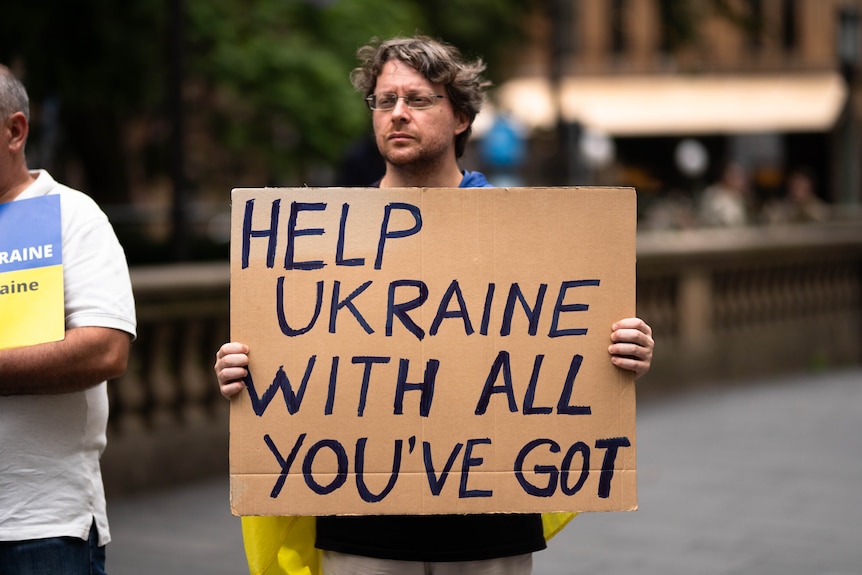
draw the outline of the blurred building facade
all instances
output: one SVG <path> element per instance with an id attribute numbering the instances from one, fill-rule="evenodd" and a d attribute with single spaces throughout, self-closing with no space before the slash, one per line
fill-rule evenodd
<path id="1" fill-rule="evenodd" d="M 654 199 L 673 196 L 689 202 L 710 183 L 717 181 L 727 164 L 740 164 L 749 175 L 751 208 L 756 209 L 783 196 L 788 174 L 801 169 L 812 174 L 818 198 L 851 211 L 860 201 L 858 126 L 862 104 L 857 84 L 860 43 L 859 26 L 861 0 L 541 0 L 527 26 L 531 40 L 511 56 L 511 77 L 492 92 L 492 110 L 518 123 L 529 136 L 531 161 L 517 167 L 526 185 L 635 185 L 646 211 Z"/>

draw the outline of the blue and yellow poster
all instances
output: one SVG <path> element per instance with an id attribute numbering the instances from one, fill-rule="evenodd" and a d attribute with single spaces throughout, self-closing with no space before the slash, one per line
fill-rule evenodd
<path id="1" fill-rule="evenodd" d="M 31 345 L 63 339 L 65 330 L 60 197 L 55 194 L 41 197 L 0 204 L 0 326 L 0 349 Z"/>

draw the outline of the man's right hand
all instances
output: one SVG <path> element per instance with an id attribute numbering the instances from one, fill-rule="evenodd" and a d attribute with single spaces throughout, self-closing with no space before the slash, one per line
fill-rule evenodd
<path id="1" fill-rule="evenodd" d="M 235 342 L 230 342 L 221 346 L 217 352 L 214 368 L 221 394 L 229 399 L 245 388 L 245 384 L 243 378 L 247 375 L 248 357 L 249 350 L 246 344 Z"/>

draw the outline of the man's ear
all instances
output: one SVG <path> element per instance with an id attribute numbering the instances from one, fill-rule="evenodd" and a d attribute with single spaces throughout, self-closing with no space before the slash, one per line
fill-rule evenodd
<path id="1" fill-rule="evenodd" d="M 472 120 L 466 114 L 462 113 L 456 113 L 456 119 L 455 136 L 459 135 L 465 131 L 471 126 Z"/>
<path id="2" fill-rule="evenodd" d="M 9 138 L 8 144 L 11 151 L 16 151 L 23 150 L 29 133 L 29 125 L 26 116 L 21 112 L 16 112 L 6 119 L 6 130 L 8 130 Z"/>

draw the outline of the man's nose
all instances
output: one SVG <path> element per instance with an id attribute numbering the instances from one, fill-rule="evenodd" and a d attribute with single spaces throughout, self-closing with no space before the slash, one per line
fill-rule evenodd
<path id="1" fill-rule="evenodd" d="M 394 117 L 404 117 L 405 115 L 409 115 L 409 111 L 410 109 L 406 102 L 405 98 L 398 98 L 395 103 L 395 105 L 391 112 Z"/>

